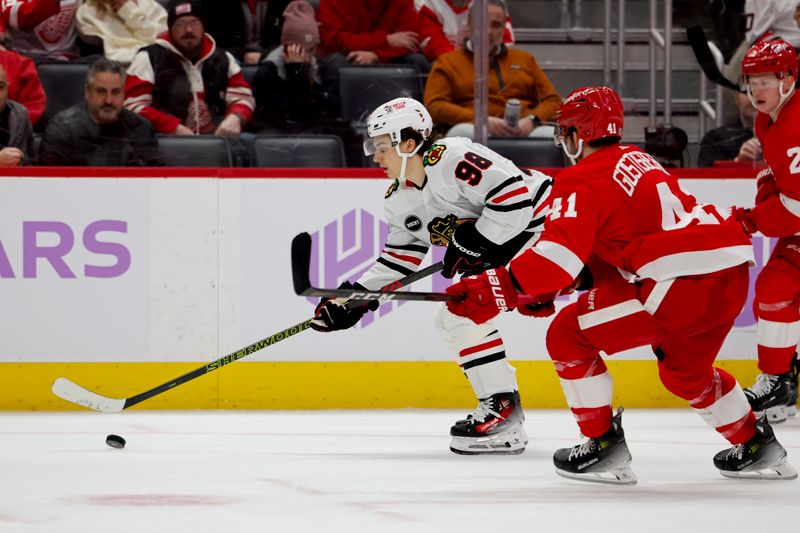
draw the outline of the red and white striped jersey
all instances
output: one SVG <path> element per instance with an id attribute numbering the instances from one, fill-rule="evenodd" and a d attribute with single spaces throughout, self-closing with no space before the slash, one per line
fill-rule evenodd
<path id="1" fill-rule="evenodd" d="M 615 267 L 628 279 L 651 279 L 659 281 L 685 276 L 706 274 L 753 261 L 753 252 L 749 238 L 727 211 L 710 204 L 699 204 L 694 197 L 682 190 L 676 178 L 667 172 L 648 154 L 633 146 L 612 145 L 601 149 L 559 174 L 554 180 L 544 233 L 536 245 L 511 261 L 510 270 L 526 294 L 536 295 L 553 293 L 570 285 L 591 255 Z"/>
<path id="2" fill-rule="evenodd" d="M 147 50 L 153 46 L 160 47 L 178 57 L 189 86 L 191 102 L 183 125 L 192 129 L 195 134 L 212 133 L 216 127 L 206 104 L 206 89 L 204 79 L 204 67 L 208 59 L 217 52 L 216 41 L 208 34 L 204 34 L 200 58 L 195 63 L 185 57 L 172 42 L 167 31 L 158 36 L 154 45 L 140 49 L 127 71 L 125 107 L 150 121 L 155 131 L 162 133 L 173 133 L 182 122 L 175 114 L 175 110 L 168 110 L 154 104 L 154 92 L 157 78 L 164 73 L 166 79 L 177 79 L 176 73 L 170 73 L 163 69 L 157 73 Z M 235 58 L 228 52 L 221 52 L 226 55 L 228 64 L 224 92 L 225 115 L 236 113 L 245 124 L 252 117 L 255 107 L 255 101 L 250 87 L 244 78 L 241 68 Z"/>
<path id="3" fill-rule="evenodd" d="M 533 237 L 541 233 L 544 217 L 543 210 L 551 184 L 551 178 L 537 171 L 522 171 L 511 161 L 482 145 L 462 137 L 453 137 L 440 140 L 423 155 L 426 177 L 422 187 L 418 187 L 409 181 L 400 184 L 396 179 L 386 194 L 385 213 L 389 228 L 386 244 L 377 262 L 357 280 L 369 289 L 377 289 L 412 273 L 417 270 L 431 245 L 446 246 L 458 221 L 466 219 L 476 220 L 476 229 L 486 238 L 499 246 L 526 231 Z"/>
<path id="4" fill-rule="evenodd" d="M 81 0 L 0 0 L 0 14 L 9 34 L 11 46 L 17 52 L 37 60 L 46 59 L 71 60 L 78 57 L 77 39 L 78 35 L 74 19 Z"/>
<path id="5" fill-rule="evenodd" d="M 454 49 L 460 48 L 463 44 L 465 38 L 471 37 L 468 22 L 470 8 L 472 4 L 471 0 L 460 6 L 456 4 L 451 0 L 415 0 L 414 5 L 420 16 L 420 27 L 423 50 L 427 52 L 429 47 L 433 58 Z M 515 44 L 515 39 L 510 17 L 507 17 L 503 38 L 503 42 L 507 45 Z"/>
<path id="6" fill-rule="evenodd" d="M 777 121 L 773 122 L 768 114 L 758 113 L 755 126 L 756 134 L 761 142 L 764 157 L 770 168 L 771 176 L 767 175 L 764 180 L 773 180 L 777 194 L 771 195 L 751 210 L 750 216 L 758 229 L 766 236 L 775 237 L 791 236 L 800 233 L 800 96 L 795 92 L 778 114 Z"/>

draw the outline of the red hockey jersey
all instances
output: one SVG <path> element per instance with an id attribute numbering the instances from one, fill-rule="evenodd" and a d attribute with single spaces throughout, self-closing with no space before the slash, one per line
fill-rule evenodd
<path id="1" fill-rule="evenodd" d="M 769 237 L 784 237 L 800 233 L 800 97 L 795 93 L 788 101 L 778 115 L 777 121 L 773 122 L 768 114 L 758 113 L 755 126 L 757 136 L 761 142 L 764 157 L 770 168 L 771 175 L 759 179 L 760 185 L 776 192 L 769 194 L 750 211 L 750 217 L 760 232 Z"/>
<path id="2" fill-rule="evenodd" d="M 648 154 L 633 146 L 614 145 L 600 149 L 555 177 L 543 236 L 538 243 L 511 262 L 510 270 L 526 294 L 536 295 L 552 293 L 570 285 L 591 255 L 613 266 L 630 279 L 667 280 L 682 276 L 710 273 L 753 261 L 753 252 L 749 238 L 729 213 L 710 204 L 702 204 L 680 188 L 677 178 L 667 172 Z"/>

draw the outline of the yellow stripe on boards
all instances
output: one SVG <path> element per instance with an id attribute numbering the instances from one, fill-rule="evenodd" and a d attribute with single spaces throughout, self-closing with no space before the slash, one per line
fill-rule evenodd
<path id="1" fill-rule="evenodd" d="M 475 398 L 464 375 L 454 362 L 246 362 L 242 361 L 195 379 L 137 405 L 133 409 L 320 409 L 475 408 Z M 66 377 L 86 388 L 108 397 L 123 398 L 137 394 L 199 367 L 203 363 L 0 363 L 0 410 L 73 410 L 82 409 L 54 396 L 50 389 L 56 377 Z M 617 361 L 605 359 L 614 380 L 614 405 L 635 408 L 682 407 L 687 403 L 669 394 L 659 382 L 656 361 Z M 523 406 L 527 408 L 563 408 L 567 406 L 551 361 L 515 361 Z M 716 365 L 736 375 L 744 388 L 753 382 L 758 372 L 755 360 L 725 360 Z"/>

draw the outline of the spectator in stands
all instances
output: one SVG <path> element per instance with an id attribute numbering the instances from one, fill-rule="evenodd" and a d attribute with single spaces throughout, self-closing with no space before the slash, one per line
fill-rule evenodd
<path id="1" fill-rule="evenodd" d="M 445 53 L 461 47 L 465 39 L 470 37 L 469 12 L 473 0 L 415 0 L 415 7 L 418 11 L 420 16 L 420 34 L 422 50 L 428 59 L 432 61 Z M 513 45 L 515 41 L 510 17 L 508 17 L 505 26 L 503 41 L 506 45 Z"/>
<path id="2" fill-rule="evenodd" d="M 544 122 L 553 121 L 561 103 L 561 99 L 550 81 L 530 53 L 514 48 L 507 48 L 502 41 L 507 15 L 505 4 L 502 0 L 488 0 L 489 46 L 490 61 L 488 84 L 488 131 L 491 136 L 502 137 L 552 135 L 553 127 L 541 128 L 539 132 L 533 132 Z M 451 128 L 447 135 L 473 137 L 473 105 L 474 91 L 473 60 L 471 39 L 466 39 L 462 48 L 444 54 L 437 59 L 430 74 L 425 88 L 424 103 L 437 126 Z M 521 102 L 520 116 L 517 127 L 513 127 L 504 120 L 505 104 L 511 98 L 516 98 Z M 472 27 L 472 12 L 470 12 L 470 27 Z"/>
<path id="3" fill-rule="evenodd" d="M 147 121 L 138 115 L 122 107 L 125 97 L 125 70 L 118 62 L 102 58 L 95 61 L 89 68 L 85 86 L 85 101 L 59 113 L 48 124 L 40 145 L 39 161 L 40 165 L 75 166 L 153 166 L 163 164 L 154 132 Z"/>
<path id="4" fill-rule="evenodd" d="M 427 72 L 431 66 L 421 51 L 419 36 L 419 16 L 413 5 L 413 0 L 320 0 L 317 18 L 320 24 L 321 45 L 320 54 L 328 65 L 334 68 L 349 64 L 368 65 L 382 63 L 408 63 L 416 65 L 423 72 Z"/>
<path id="5" fill-rule="evenodd" d="M 321 84 L 319 62 L 315 52 L 320 39 L 313 7 L 305 0 L 292 0 L 283 14 L 285 20 L 282 28 L 281 45 L 269 54 L 256 73 L 253 84 L 254 95 L 258 106 L 251 125 L 251 131 L 263 133 L 276 133 L 297 134 L 306 133 L 339 135 L 345 144 L 349 166 L 359 166 L 363 161 L 362 146 L 350 124 L 334 116 L 335 110 L 334 104 Z"/>
<path id="6" fill-rule="evenodd" d="M 21 165 L 30 162 L 30 158 L 33 153 L 33 140 L 32 127 L 28 118 L 28 112 L 24 106 L 8 98 L 8 84 L 4 68 L 0 65 L 0 166 L 4 167 Z"/>
<path id="7" fill-rule="evenodd" d="M 43 115 L 46 105 L 46 96 L 33 61 L 29 58 L 12 51 L 6 49 L 4 45 L 4 33 L 0 32 L 0 64 L 3 68 L 7 77 L 7 84 L 8 98 L 26 107 L 30 121 L 35 125 Z"/>
<path id="8" fill-rule="evenodd" d="M 155 0 L 87 0 L 77 9 L 76 20 L 77 30 L 84 41 L 90 44 L 102 47 L 104 57 L 120 62 L 124 66 L 129 66 L 136 53 L 140 48 L 154 43 L 158 34 L 163 33 L 167 28 L 166 22 L 167 14 L 163 6 Z"/>
<path id="9" fill-rule="evenodd" d="M 730 161 L 734 160 L 743 161 L 743 155 L 739 154 L 743 144 L 753 138 L 753 129 L 755 121 L 756 111 L 750 102 L 746 94 L 738 92 L 735 96 L 739 113 L 737 119 L 725 125 L 707 131 L 701 140 L 698 158 L 698 167 L 711 167 L 715 161 Z"/>
<path id="10" fill-rule="evenodd" d="M 243 64 L 257 64 L 262 60 L 264 55 L 268 53 L 280 43 L 283 13 L 290 0 L 201 0 L 208 16 L 208 32 L 215 37 L 218 46 L 231 53 Z M 230 5 L 239 3 L 240 9 Z"/>
<path id="11" fill-rule="evenodd" d="M 80 0 L 0 0 L 0 14 L 7 29 L 8 47 L 37 61 L 46 60 L 75 60 L 79 55 L 77 40 L 77 32 L 74 19 Z"/>
<path id="12" fill-rule="evenodd" d="M 137 53 L 128 71 L 126 108 L 140 114 L 150 121 L 158 133 L 183 135 L 212 134 L 238 139 L 244 126 L 251 118 L 255 104 L 250 87 L 244 79 L 241 69 L 232 55 L 218 48 L 213 38 L 205 32 L 205 13 L 199 0 L 178 0 L 170 5 L 168 12 L 168 32 L 159 36 L 155 44 L 145 47 Z"/>

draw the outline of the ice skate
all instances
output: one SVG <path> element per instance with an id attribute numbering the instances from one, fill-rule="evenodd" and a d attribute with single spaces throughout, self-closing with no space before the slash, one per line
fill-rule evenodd
<path id="1" fill-rule="evenodd" d="M 793 370 L 787 373 L 776 375 L 761 373 L 757 378 L 755 384 L 744 390 L 745 395 L 756 416 L 760 418 L 765 412 L 770 423 L 776 424 L 785 422 L 788 416 L 789 406 L 791 395 L 791 387 L 793 376 Z"/>
<path id="2" fill-rule="evenodd" d="M 519 399 L 519 395 L 516 391 L 512 393 L 502 393 L 493 395 L 480 401 L 475 413 L 468 415 L 466 419 L 457 421 L 451 428 L 450 432 L 452 437 L 450 448 L 454 453 L 467 455 L 490 454 L 518 454 L 523 452 L 528 441 L 523 425 L 524 417 Z"/>
<path id="3" fill-rule="evenodd" d="M 556 469 L 556 473 L 564 477 L 584 481 L 609 484 L 633 485 L 637 483 L 637 477 L 630 467 L 632 458 L 625 441 L 624 432 L 621 425 L 621 415 L 624 409 L 620 408 L 612 420 L 612 428 L 602 436 L 588 439 L 585 443 L 568 448 L 563 448 L 556 451 L 553 458 Z"/>
<path id="4" fill-rule="evenodd" d="M 719 452 L 714 456 L 714 464 L 724 477 L 743 479 L 789 480 L 797 479 L 798 475 L 794 468 L 788 463 L 786 450 L 777 440 L 766 416 L 762 416 L 756 423 L 756 434 L 747 442 Z"/>

